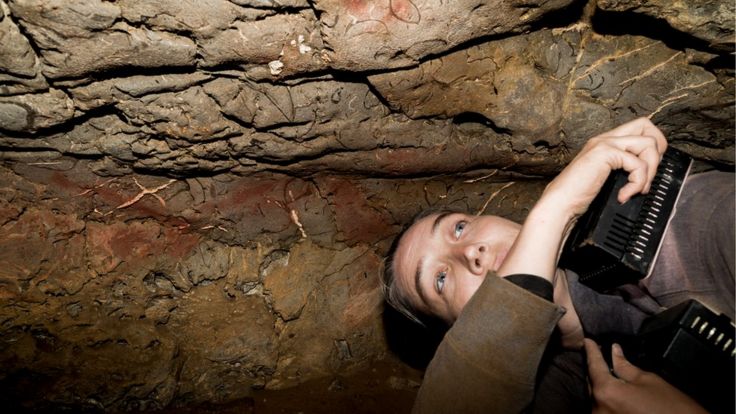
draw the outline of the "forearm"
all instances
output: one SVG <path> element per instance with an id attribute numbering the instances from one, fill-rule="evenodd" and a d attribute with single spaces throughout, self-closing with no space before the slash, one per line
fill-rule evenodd
<path id="1" fill-rule="evenodd" d="M 498 273 L 501 277 L 516 273 L 533 274 L 544 278 L 553 283 L 560 249 L 566 234 L 574 221 L 575 215 L 568 211 L 555 205 L 553 196 L 543 195 L 528 215 L 516 240 Z"/>
<path id="2" fill-rule="evenodd" d="M 611 171 L 617 169 L 623 169 L 628 172 L 628 183 L 621 188 L 618 195 L 619 202 L 625 202 L 633 195 L 648 190 L 660 159 L 667 146 L 666 140 L 662 134 L 649 120 L 640 118 L 599 136 L 590 139 L 569 165 L 548 185 L 540 199 L 530 212 L 517 239 L 498 273 L 501 277 L 514 273 L 536 274 L 552 282 L 560 249 L 568 230 L 574 222 L 575 218 L 584 212 L 599 191 Z"/>

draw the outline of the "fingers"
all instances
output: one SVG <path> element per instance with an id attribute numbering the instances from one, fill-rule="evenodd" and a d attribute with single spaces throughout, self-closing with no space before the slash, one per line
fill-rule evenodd
<path id="1" fill-rule="evenodd" d="M 654 140 L 659 154 L 663 154 L 667 147 L 667 140 L 661 131 L 647 118 L 642 117 L 633 120 L 621 125 L 606 133 L 607 136 L 621 137 L 626 136 L 647 136 L 653 138 Z"/>
<path id="2" fill-rule="evenodd" d="M 633 196 L 637 194 L 642 193 L 648 188 L 651 182 L 649 172 L 652 168 L 639 158 L 628 153 L 621 154 L 622 163 L 621 168 L 622 168 L 629 173 L 628 181 L 619 191 L 617 198 L 620 203 L 623 203 L 627 201 Z"/>
<path id="3" fill-rule="evenodd" d="M 609 167 L 613 170 L 621 168 L 629 173 L 628 182 L 620 191 L 618 195 L 618 201 L 622 203 L 639 193 L 647 193 L 651 187 L 651 183 L 656 174 L 657 167 L 661 159 L 656 139 L 651 137 L 631 135 L 621 135 L 616 137 L 600 136 L 590 142 L 590 151 L 598 151 L 605 154 Z"/>
<path id="4" fill-rule="evenodd" d="M 600 145 L 598 150 L 604 153 L 607 158 L 606 162 L 611 170 L 622 169 L 628 172 L 628 182 L 619 191 L 617 199 L 621 203 L 628 201 L 631 197 L 639 193 L 645 192 L 650 187 L 651 179 L 655 176 L 650 172 L 656 172 L 656 167 L 658 160 L 658 155 L 656 161 L 653 165 L 640 157 L 636 154 L 646 151 L 640 148 L 633 148 L 630 152 L 624 145 L 625 143 L 617 142 L 612 145 Z"/>
<path id="5" fill-rule="evenodd" d="M 618 344 L 613 344 L 612 349 L 613 372 L 621 379 L 628 382 L 633 382 L 641 375 L 642 371 L 637 367 L 630 363 L 625 357 L 621 348 Z"/>
<path id="6" fill-rule="evenodd" d="M 655 140 L 659 154 L 663 154 L 665 151 L 668 145 L 666 138 L 662 132 L 647 118 L 639 118 L 642 128 L 641 135 L 646 136 L 653 137 Z"/>
<path id="7" fill-rule="evenodd" d="M 597 388 L 614 378 L 610 374 L 609 368 L 602 355 L 596 343 L 592 340 L 585 338 L 584 341 L 584 345 L 587 357 L 589 375 L 593 388 Z"/>
<path id="8" fill-rule="evenodd" d="M 646 185 L 642 193 L 648 193 L 651 187 L 651 183 L 655 176 L 657 171 L 657 167 L 661 159 L 661 154 L 658 153 L 656 149 L 650 147 L 645 149 L 639 154 L 639 158 L 640 158 L 648 165 L 647 174 Z"/>
<path id="9" fill-rule="evenodd" d="M 628 172 L 628 181 L 619 191 L 617 198 L 620 203 L 624 203 L 637 193 L 647 193 L 656 174 L 656 169 L 667 146 L 664 136 L 648 119 L 638 119 L 590 139 L 566 168 L 545 188 L 545 199 L 555 199 L 563 212 L 573 217 L 585 211 L 593 197 L 599 192 L 602 185 L 613 170 L 622 169 Z"/>
<path id="10" fill-rule="evenodd" d="M 626 142 L 620 142 L 623 150 L 630 151 L 634 153 L 647 163 L 649 167 L 647 174 L 647 182 L 642 192 L 647 193 L 650 188 L 650 184 L 656 173 L 656 168 L 660 161 L 662 155 L 665 151 L 668 145 L 665 137 L 661 131 L 647 118 L 638 118 L 622 125 L 602 135 L 601 138 L 609 137 L 613 137 Z M 629 197 L 622 195 L 619 199 L 620 202 L 627 200 Z M 625 193 L 629 194 L 629 189 Z"/>
<path id="11" fill-rule="evenodd" d="M 609 131 L 606 135 L 616 136 L 635 135 L 641 135 L 645 130 L 649 129 L 654 126 L 652 122 L 648 119 L 643 117 L 640 117 L 620 125 Z"/>

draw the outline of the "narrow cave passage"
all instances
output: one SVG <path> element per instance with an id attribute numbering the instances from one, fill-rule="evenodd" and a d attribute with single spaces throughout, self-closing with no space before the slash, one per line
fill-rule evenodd
<path id="1" fill-rule="evenodd" d="M 664 131 L 671 144 L 720 169 L 734 170 L 734 4 L 718 0 L 668 13 L 669 2 L 576 1 L 456 1 L 229 0 L 143 2 L 136 0 L 0 0 L 0 367 L 0 405 L 21 411 L 162 412 L 408 412 L 437 339 L 385 314 L 378 269 L 394 237 L 416 214 L 431 208 L 448 208 L 522 221 L 548 181 L 566 165 L 590 137 L 637 117 L 648 117 Z"/>

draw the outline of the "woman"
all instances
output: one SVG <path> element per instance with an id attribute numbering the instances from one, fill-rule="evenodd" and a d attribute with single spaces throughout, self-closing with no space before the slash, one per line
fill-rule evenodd
<path id="1" fill-rule="evenodd" d="M 624 202 L 634 195 L 648 191 L 660 160 L 667 146 L 666 138 L 648 119 L 640 118 L 589 140 L 578 155 L 547 187 L 522 226 L 499 217 L 487 216 L 478 217 L 452 212 L 431 214 L 414 222 L 398 239 L 386 265 L 386 301 L 417 322 L 427 316 L 441 319 L 452 327 L 444 339 L 427 371 L 416 405 L 416 410 L 447 411 L 518 412 L 528 408 L 534 396 L 534 380 L 548 340 L 555 326 L 559 326 L 563 344 L 572 349 L 583 345 L 581 319 L 595 325 L 607 320 L 599 315 L 588 316 L 599 307 L 587 307 L 585 314 L 576 312 L 564 272 L 556 268 L 559 252 L 565 236 L 575 221 L 587 208 L 612 170 L 623 169 L 629 173 L 629 182 L 619 191 L 618 200 Z M 609 298 L 612 306 L 622 305 L 626 316 L 604 329 L 633 330 L 646 314 L 617 298 Z M 573 291 L 578 298 L 594 298 L 592 293 L 576 284 Z M 553 295 L 556 306 L 540 297 Z M 485 276 L 492 273 L 506 280 Z M 729 280 L 733 283 L 733 263 Z"/>

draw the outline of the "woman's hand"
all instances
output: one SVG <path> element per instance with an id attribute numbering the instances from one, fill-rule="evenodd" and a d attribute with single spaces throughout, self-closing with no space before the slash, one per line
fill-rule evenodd
<path id="1" fill-rule="evenodd" d="M 636 194 L 648 192 L 662 156 L 667 147 L 667 142 L 661 131 L 647 118 L 639 118 L 590 139 L 574 159 L 546 188 L 540 202 L 546 201 L 569 214 L 571 220 L 583 213 L 598 193 L 612 170 L 623 169 L 629 173 L 627 184 L 622 187 L 618 195 L 618 201 L 623 203 Z"/>
<path id="2" fill-rule="evenodd" d="M 692 399 L 654 373 L 644 371 L 633 365 L 625 358 L 619 346 L 614 344 L 612 348 L 613 376 L 596 343 L 589 339 L 585 339 L 585 349 L 587 354 L 589 375 L 594 401 L 593 413 L 598 414 L 618 413 L 635 414 L 708 414 L 705 410 Z"/>
<path id="3" fill-rule="evenodd" d="M 574 159 L 546 188 L 539 200 L 531 210 L 512 248 L 497 273 L 501 276 L 517 273 L 535 274 L 552 281 L 562 243 L 577 217 L 584 212 L 600 190 L 611 171 L 622 168 L 629 173 L 627 184 L 623 186 L 618 195 L 619 202 L 625 202 L 635 194 L 648 191 L 660 160 L 667 146 L 666 138 L 647 118 L 640 118 L 590 139 Z"/>

